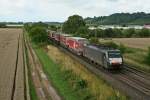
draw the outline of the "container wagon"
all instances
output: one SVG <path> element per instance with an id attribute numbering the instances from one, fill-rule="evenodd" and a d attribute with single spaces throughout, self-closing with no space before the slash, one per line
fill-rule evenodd
<path id="1" fill-rule="evenodd" d="M 67 34 L 60 34 L 60 44 L 64 47 L 68 47 L 66 46 L 67 42 L 67 37 L 71 37 L 71 35 Z"/>
<path id="2" fill-rule="evenodd" d="M 52 35 L 54 35 L 54 39 L 57 44 L 61 43 L 60 42 L 60 33 L 56 32 Z"/>
<path id="3" fill-rule="evenodd" d="M 78 55 L 82 55 L 83 53 L 83 45 L 87 44 L 88 42 L 89 41 L 85 38 L 77 37 L 67 37 L 66 40 L 67 42 L 66 43 L 67 49 L 68 47 L 70 51 L 71 49 L 71 51 L 76 53 Z"/>
<path id="4" fill-rule="evenodd" d="M 84 48 L 83 52 L 83 56 L 87 58 L 93 62 L 98 64 L 102 66 L 107 69 L 118 69 L 122 67 L 123 63 L 123 59 L 121 55 L 120 50 L 112 49 L 104 47 L 99 47 L 91 45 L 85 45 Z"/>
<path id="5" fill-rule="evenodd" d="M 55 38 L 54 35 L 56 32 L 54 31 L 48 31 L 48 38 L 50 39 L 54 39 Z"/>

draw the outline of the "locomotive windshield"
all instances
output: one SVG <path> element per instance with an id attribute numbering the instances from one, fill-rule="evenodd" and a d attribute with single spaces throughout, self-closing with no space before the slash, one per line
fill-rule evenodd
<path id="1" fill-rule="evenodd" d="M 121 53 L 118 51 L 109 51 L 108 53 L 108 57 L 111 58 L 121 58 Z"/>

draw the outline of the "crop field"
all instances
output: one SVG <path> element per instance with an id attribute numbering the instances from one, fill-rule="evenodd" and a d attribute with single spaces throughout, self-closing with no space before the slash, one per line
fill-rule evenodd
<path id="1" fill-rule="evenodd" d="M 0 29 L 0 100 L 24 100 L 24 75 L 23 58 L 22 39 L 22 29 L 10 29 L 4 28 L 6 29 Z"/>
<path id="2" fill-rule="evenodd" d="M 106 40 L 101 39 L 99 40 L 103 42 L 106 41 L 112 41 L 118 44 L 124 44 L 126 46 L 133 48 L 138 48 L 143 50 L 147 50 L 148 48 L 149 46 L 150 48 L 150 38 L 115 38 Z"/>

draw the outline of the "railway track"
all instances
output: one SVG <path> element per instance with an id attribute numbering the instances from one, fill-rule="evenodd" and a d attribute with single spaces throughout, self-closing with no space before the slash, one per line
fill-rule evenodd
<path id="1" fill-rule="evenodd" d="M 133 73 L 141 78 L 143 78 L 149 80 L 150 80 L 150 77 L 146 77 L 149 76 L 150 76 L 150 74 L 148 73 L 137 69 L 132 66 L 128 65 L 125 64 L 124 66 L 124 70 L 129 72 Z"/>
<path id="2" fill-rule="evenodd" d="M 139 78 L 133 77 L 134 76 L 127 74 L 129 73 L 120 72 L 117 76 L 118 79 L 123 82 L 136 89 L 142 93 L 144 95 L 145 94 L 149 96 L 150 96 L 150 84 L 147 84 L 143 81 L 139 80 Z"/>
<path id="3" fill-rule="evenodd" d="M 32 75 L 33 82 L 35 87 L 36 93 L 39 99 L 40 100 L 61 100 L 61 97 L 57 94 L 56 90 L 52 87 L 52 84 L 51 84 L 43 70 L 42 66 L 39 60 L 31 46 L 30 42 L 26 39 L 26 43 L 25 44 L 28 51 L 28 52 L 30 67 Z"/>
<path id="4" fill-rule="evenodd" d="M 150 96 L 150 78 L 149 74 L 146 73 L 133 68 L 125 65 L 123 69 L 119 71 L 109 71 L 105 70 L 100 66 L 96 64 L 92 63 L 87 59 L 83 57 L 75 55 L 75 54 L 59 46 L 57 46 L 60 50 L 72 57 L 74 59 L 78 61 L 82 64 L 86 66 L 85 67 L 97 75 L 104 78 L 105 80 L 111 84 L 114 88 L 118 89 L 128 95 L 131 99 L 136 100 L 149 100 Z"/>
<path id="5" fill-rule="evenodd" d="M 39 80 L 41 80 L 38 73 L 36 68 L 37 64 L 34 57 L 33 53 L 29 44 L 28 41 L 25 41 L 25 45 L 27 50 L 29 62 L 30 67 L 29 65 L 29 67 L 31 74 L 32 79 L 35 87 L 36 93 L 38 97 L 39 100 L 48 100 L 49 98 L 46 94 L 46 92 L 43 86 L 41 81 Z"/>

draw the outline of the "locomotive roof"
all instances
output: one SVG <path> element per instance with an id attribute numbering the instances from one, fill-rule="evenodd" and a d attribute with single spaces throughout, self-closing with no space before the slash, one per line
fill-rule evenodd
<path id="1" fill-rule="evenodd" d="M 104 46 L 98 46 L 92 45 L 88 45 L 88 47 L 96 50 L 104 52 L 113 51 L 119 51 L 121 50 L 111 48 Z"/>

